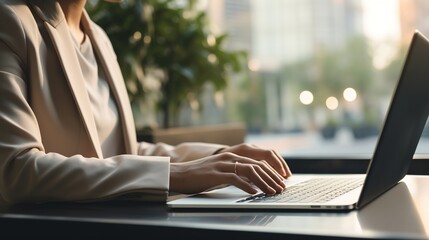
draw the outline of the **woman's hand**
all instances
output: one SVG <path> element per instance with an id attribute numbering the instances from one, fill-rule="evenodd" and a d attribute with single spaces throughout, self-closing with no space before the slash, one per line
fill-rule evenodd
<path id="1" fill-rule="evenodd" d="M 171 163 L 170 168 L 170 191 L 190 194 L 197 193 L 228 185 L 233 185 L 250 194 L 254 194 L 258 191 L 252 186 L 254 185 L 262 191 L 268 194 L 273 194 L 282 192 L 285 188 L 284 179 L 272 166 L 281 169 L 286 165 L 281 165 L 278 158 L 273 158 L 257 160 L 233 153 L 232 151 L 249 155 L 253 152 L 261 155 L 255 155 L 259 158 L 266 155 L 265 150 L 259 150 L 247 145 L 240 146 L 223 149 L 220 153 L 192 161 L 183 163 Z M 287 176 L 288 170 L 285 170 Z"/>
<path id="2" fill-rule="evenodd" d="M 263 149 L 258 147 L 254 145 L 246 144 L 240 144 L 231 147 L 225 148 L 219 151 L 219 153 L 228 152 L 234 153 L 238 155 L 251 158 L 257 160 L 266 162 L 273 168 L 281 175 L 285 178 L 289 178 L 292 174 L 288 166 L 284 160 L 276 151 L 272 150 Z"/>

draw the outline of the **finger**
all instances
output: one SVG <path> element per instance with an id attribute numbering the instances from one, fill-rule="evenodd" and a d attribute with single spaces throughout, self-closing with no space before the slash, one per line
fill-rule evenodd
<path id="1" fill-rule="evenodd" d="M 284 182 L 283 183 L 284 177 L 279 174 L 273 167 L 264 160 L 261 161 L 257 161 L 256 163 L 262 168 L 263 168 L 265 172 L 269 174 L 271 178 L 275 180 L 277 184 L 282 185 L 280 186 L 285 187 L 286 186 Z"/>
<path id="2" fill-rule="evenodd" d="M 287 168 L 286 164 L 284 160 L 276 151 L 272 150 L 265 150 L 256 146 L 252 145 L 251 144 L 253 154 L 252 158 L 254 158 L 258 160 L 265 160 L 283 177 L 289 176 L 288 175 Z"/>
<path id="3" fill-rule="evenodd" d="M 259 161 L 249 158 L 242 157 L 242 158 L 240 161 L 240 163 L 247 164 L 252 164 L 260 166 L 264 171 L 264 172 L 269 174 L 270 178 L 274 179 L 276 183 L 283 187 L 284 189 L 285 185 L 283 181 L 285 179 L 269 164 L 264 160 Z"/>
<path id="4" fill-rule="evenodd" d="M 267 158 L 265 159 L 278 173 L 284 177 L 288 176 L 287 175 L 287 172 L 285 166 L 285 161 L 273 150 L 269 150 L 267 154 Z"/>
<path id="5" fill-rule="evenodd" d="M 286 175 L 283 176 L 286 178 L 291 177 L 292 173 L 287 163 L 283 157 L 276 151 L 273 150 L 274 154 L 278 155 L 277 156 L 280 160 L 282 164 L 284 169 L 285 169 Z"/>
<path id="6" fill-rule="evenodd" d="M 250 194 L 256 194 L 258 191 L 254 188 L 252 187 L 251 183 L 247 182 L 237 175 L 238 174 L 232 173 L 224 173 L 224 177 L 229 185 L 233 185 L 242 190 Z"/>
<path id="7" fill-rule="evenodd" d="M 251 180 L 253 184 L 255 184 L 262 191 L 268 194 L 275 194 L 276 190 L 267 183 L 259 174 L 257 170 L 255 170 L 254 165 L 250 164 L 237 164 L 237 175 L 240 176 L 244 176 Z M 270 181 L 271 184 L 275 186 L 276 185 L 274 181 Z M 266 179 L 267 175 L 265 177 L 262 172 L 262 174 Z"/>
<path id="8" fill-rule="evenodd" d="M 261 178 L 270 186 L 275 189 L 277 193 L 279 193 L 283 191 L 285 187 L 285 184 L 280 180 L 279 179 L 270 168 L 266 165 L 262 167 L 258 165 L 253 165 L 253 167 Z M 273 175 L 268 174 L 270 173 L 273 173 Z"/>
<path id="9" fill-rule="evenodd" d="M 280 192 L 284 190 L 285 186 L 283 182 L 283 177 L 276 172 L 269 164 L 264 161 L 259 161 L 249 158 L 237 155 L 231 153 L 227 153 L 220 156 L 223 160 L 223 163 L 217 165 L 220 171 L 234 173 L 242 178 L 246 178 L 256 185 L 263 191 L 267 193 Z M 253 165 L 256 165 L 258 168 L 258 173 L 253 169 Z M 240 170 L 243 165 L 246 172 L 242 173 Z"/>

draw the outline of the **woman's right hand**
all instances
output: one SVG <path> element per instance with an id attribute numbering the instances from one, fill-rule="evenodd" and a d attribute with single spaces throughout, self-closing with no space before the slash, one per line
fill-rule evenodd
<path id="1" fill-rule="evenodd" d="M 255 186 L 265 193 L 270 194 L 280 193 L 285 189 L 284 178 L 265 161 L 260 161 L 246 157 L 227 152 L 209 156 L 189 162 L 181 163 L 170 163 L 170 191 L 189 194 L 197 193 L 217 188 L 228 185 L 233 185 L 250 194 L 254 194 L 258 191 L 253 187 Z"/>

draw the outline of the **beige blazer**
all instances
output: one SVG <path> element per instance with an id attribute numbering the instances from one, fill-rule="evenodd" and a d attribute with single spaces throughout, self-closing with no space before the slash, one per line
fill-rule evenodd
<path id="1" fill-rule="evenodd" d="M 91 21 L 85 12 L 82 21 L 93 44 L 94 51 L 105 74 L 118 107 L 123 135 L 123 141 L 126 151 L 123 155 L 107 158 L 103 157 L 93 116 L 90 107 L 90 103 L 84 84 L 84 80 L 64 15 L 58 3 L 53 0 L 2 0 L 0 6 L 0 204 L 22 202 L 67 201 L 89 201 L 109 199 L 116 197 L 146 200 L 165 201 L 169 185 L 169 161 L 187 161 L 210 155 L 222 146 L 218 145 L 197 143 L 186 143 L 174 147 L 164 144 L 137 143 L 133 118 L 123 78 L 110 42 L 104 31 Z"/>

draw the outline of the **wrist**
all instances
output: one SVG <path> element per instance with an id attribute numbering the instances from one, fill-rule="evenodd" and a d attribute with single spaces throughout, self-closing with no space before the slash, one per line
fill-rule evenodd
<path id="1" fill-rule="evenodd" d="M 187 175 L 186 174 L 185 164 L 181 163 L 170 163 L 169 185 L 169 191 L 172 192 L 181 192 L 183 191 L 184 179 L 183 177 Z"/>

